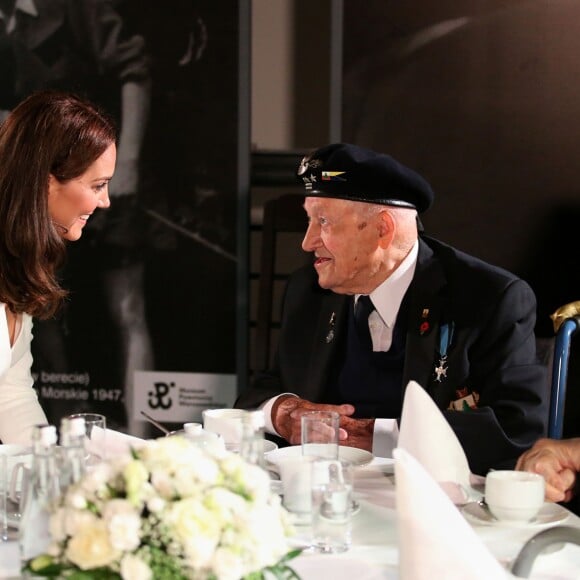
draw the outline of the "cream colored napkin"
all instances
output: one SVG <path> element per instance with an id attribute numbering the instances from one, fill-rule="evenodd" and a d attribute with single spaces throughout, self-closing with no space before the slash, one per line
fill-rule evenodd
<path id="1" fill-rule="evenodd" d="M 405 450 L 417 459 L 430 476 L 442 486 L 454 503 L 459 504 L 478 498 L 481 494 L 475 491 L 472 486 L 484 482 L 482 477 L 471 474 L 468 462 L 463 449 L 453 430 L 428 393 L 416 381 L 410 381 L 406 389 L 401 420 L 401 426 L 397 447 Z"/>
<path id="2" fill-rule="evenodd" d="M 396 488 L 396 498 L 399 544 L 399 576 L 401 580 L 431 580 L 441 578 L 448 580 L 464 580 L 513 578 L 494 557 L 438 484 L 420 464 L 416 459 L 403 449 L 394 449 Z"/>
<path id="3" fill-rule="evenodd" d="M 145 442 L 145 440 L 110 429 L 102 429 L 98 427 L 93 427 L 91 434 L 91 438 L 87 443 L 87 451 L 91 454 L 95 455 L 103 459 L 109 459 L 115 456 L 130 452 L 130 448 L 140 448 Z"/>

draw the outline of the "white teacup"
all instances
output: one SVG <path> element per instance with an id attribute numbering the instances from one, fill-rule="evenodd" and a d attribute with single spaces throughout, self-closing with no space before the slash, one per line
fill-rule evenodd
<path id="1" fill-rule="evenodd" d="M 221 408 L 219 409 L 205 409 L 202 413 L 204 429 L 222 436 L 227 450 L 238 451 L 242 436 L 243 417 L 247 412 L 241 409 Z"/>
<path id="2" fill-rule="evenodd" d="M 545 480 L 541 475 L 522 471 L 506 470 L 500 470 L 487 473 L 485 487 L 485 501 L 492 515 L 498 520 L 514 522 L 526 522 L 534 519 L 544 504 L 545 488 Z"/>

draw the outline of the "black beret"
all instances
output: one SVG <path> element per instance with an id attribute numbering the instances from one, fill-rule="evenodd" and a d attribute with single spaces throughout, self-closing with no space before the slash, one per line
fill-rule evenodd
<path id="1" fill-rule="evenodd" d="M 302 180 L 306 190 L 305 196 L 326 197 L 403 207 L 415 208 L 419 213 L 426 211 L 432 204 L 434 195 L 429 183 L 414 171 L 404 166 L 388 155 L 378 153 L 355 145 L 338 143 L 325 146 L 304 157 L 298 169 L 298 178 Z"/>

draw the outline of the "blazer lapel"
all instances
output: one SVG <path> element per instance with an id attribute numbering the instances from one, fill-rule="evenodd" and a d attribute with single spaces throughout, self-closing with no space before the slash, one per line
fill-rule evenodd
<path id="1" fill-rule="evenodd" d="M 348 311 L 348 306 L 351 302 L 351 297 L 343 295 L 329 293 L 328 299 L 323 301 L 321 306 L 313 342 L 314 351 L 311 357 L 307 376 L 311 384 L 311 392 L 323 392 L 326 387 L 328 378 L 332 373 L 332 366 L 335 361 L 335 356 L 339 349 L 343 337 Z"/>
<path id="2" fill-rule="evenodd" d="M 443 290 L 446 285 L 446 280 L 442 269 L 438 261 L 434 259 L 432 250 L 420 238 L 419 247 L 419 253 L 414 277 L 409 290 L 408 325 L 407 330 L 403 376 L 403 393 L 409 380 L 414 380 L 427 390 L 433 377 L 434 361 L 439 350 L 439 340 L 441 316 L 444 304 L 444 294 Z"/>

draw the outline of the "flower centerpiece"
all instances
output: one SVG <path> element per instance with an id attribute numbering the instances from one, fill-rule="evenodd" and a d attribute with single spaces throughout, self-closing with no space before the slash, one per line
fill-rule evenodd
<path id="1" fill-rule="evenodd" d="M 69 487 L 51 511 L 49 525 L 52 544 L 46 553 L 26 562 L 25 570 L 37 576 L 66 577 L 74 580 L 103 579 L 143 580 L 152 579 L 196 579 L 237 580 L 241 578 L 261 579 L 269 575 L 279 578 L 297 578 L 287 562 L 300 552 L 289 550 L 288 538 L 292 531 L 288 514 L 281 505 L 279 496 L 271 494 L 269 476 L 263 469 L 247 463 L 239 456 L 225 451 L 214 453 L 197 447 L 185 438 L 177 436 L 150 441 L 132 453 L 95 466 L 77 483 Z"/>

